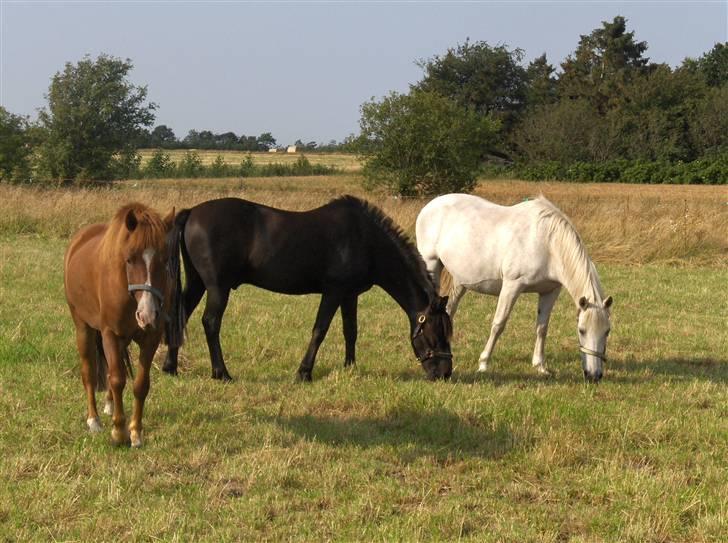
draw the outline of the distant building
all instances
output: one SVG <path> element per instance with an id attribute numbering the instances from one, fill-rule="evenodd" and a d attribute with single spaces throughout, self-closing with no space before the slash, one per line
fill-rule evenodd
<path id="1" fill-rule="evenodd" d="M 292 154 L 297 152 L 297 146 L 295 145 L 290 145 L 292 146 L 288 146 L 286 152 Z"/>
<path id="2" fill-rule="evenodd" d="M 267 150 L 269 151 L 267 152 L 272 153 L 277 153 L 278 149 L 276 148 L 271 148 Z"/>

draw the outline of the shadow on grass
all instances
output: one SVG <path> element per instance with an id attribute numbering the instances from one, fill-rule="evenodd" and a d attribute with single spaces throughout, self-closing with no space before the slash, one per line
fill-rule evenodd
<path id="1" fill-rule="evenodd" d="M 385 446 L 394 448 L 397 454 L 406 462 L 425 456 L 433 456 L 440 462 L 467 457 L 479 457 L 489 459 L 498 459 L 513 449 L 525 445 L 511 435 L 505 426 L 493 424 L 492 420 L 482 416 L 461 418 L 447 410 L 422 412 L 407 408 L 394 410 L 384 416 L 375 418 L 361 417 L 338 418 L 329 416 L 306 415 L 285 417 L 271 417 L 267 420 L 309 441 L 336 446 L 351 445 L 364 448 Z"/>

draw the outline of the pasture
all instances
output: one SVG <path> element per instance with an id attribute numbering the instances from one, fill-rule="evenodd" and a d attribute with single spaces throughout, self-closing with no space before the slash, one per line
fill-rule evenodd
<path id="1" fill-rule="evenodd" d="M 83 224 L 107 219 L 123 203 L 137 199 L 164 212 L 229 194 L 288 209 L 311 209 L 346 191 L 373 200 L 413 236 L 415 216 L 425 202 L 362 192 L 354 174 L 322 178 L 130 181 L 108 189 L 38 190 L 0 186 L 0 476 L 0 538 L 7 541 L 108 539 L 184 541 L 188 540 L 625 541 L 722 541 L 728 530 L 728 193 L 724 187 L 600 185 L 482 181 L 475 193 L 505 205 L 542 192 L 572 218 L 600 272 L 606 292 L 615 298 L 605 377 L 599 386 L 584 384 L 578 359 L 573 301 L 563 292 L 552 315 L 545 355 L 554 377 L 539 377 L 530 366 L 537 298 L 525 294 L 517 303 L 486 374 L 475 374 L 496 299 L 467 293 L 455 321 L 453 380 L 427 383 L 409 345 L 406 317 L 394 301 L 376 288 L 360 297 L 357 367 L 345 369 L 341 319 L 337 316 L 319 353 L 311 384 L 294 384 L 294 375 L 309 338 L 318 296 L 287 297 L 244 286 L 232 294 L 222 329 L 222 342 L 233 383 L 212 381 L 199 308 L 191 320 L 176 379 L 160 373 L 164 347 L 158 352 L 145 414 L 145 445 L 139 450 L 111 447 L 109 418 L 103 415 L 104 433 L 89 435 L 72 326 L 63 296 L 62 259 L 68 236 Z M 127 385 L 125 408 L 130 410 L 131 394 Z"/>

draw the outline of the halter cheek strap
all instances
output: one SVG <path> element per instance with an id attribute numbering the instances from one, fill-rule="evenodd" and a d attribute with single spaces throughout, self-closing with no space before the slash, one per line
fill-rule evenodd
<path id="1" fill-rule="evenodd" d="M 422 363 L 432 358 L 447 358 L 452 359 L 453 357 L 452 353 L 441 351 L 436 351 L 428 348 L 424 355 L 416 355 L 417 360 Z M 422 328 L 427 318 L 425 314 L 420 314 L 417 319 L 417 324 L 412 336 L 412 341 L 422 333 Z"/>
<path id="2" fill-rule="evenodd" d="M 602 361 L 606 362 L 607 358 L 605 352 L 600 353 L 600 352 L 595 351 L 580 345 L 579 348 L 580 351 L 585 354 L 594 356 L 601 359 Z"/>

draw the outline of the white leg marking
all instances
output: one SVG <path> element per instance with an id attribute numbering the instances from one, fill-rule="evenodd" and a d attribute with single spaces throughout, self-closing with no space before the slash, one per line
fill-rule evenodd
<path id="1" fill-rule="evenodd" d="M 102 427 L 98 418 L 88 418 L 86 422 L 91 433 L 97 433 L 102 431 Z"/>
<path id="2" fill-rule="evenodd" d="M 104 414 L 109 415 L 109 416 L 113 415 L 113 402 L 109 400 L 106 400 L 103 410 Z"/>

